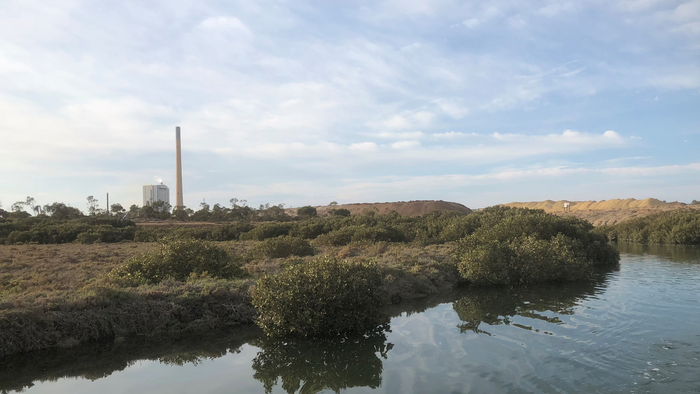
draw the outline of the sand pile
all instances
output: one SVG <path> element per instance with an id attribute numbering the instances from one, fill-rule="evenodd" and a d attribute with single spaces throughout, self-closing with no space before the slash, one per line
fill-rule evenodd
<path id="1" fill-rule="evenodd" d="M 596 201 L 569 201 L 570 205 L 570 211 L 611 210 L 642 209 L 667 209 L 672 208 L 671 204 L 653 198 L 649 198 L 641 200 L 631 198 L 629 199 L 616 199 Z M 516 202 L 503 205 L 514 207 L 521 207 L 535 209 L 542 209 L 548 212 L 564 212 L 564 200 L 557 201 L 547 200 L 540 202 Z"/>
<path id="2" fill-rule="evenodd" d="M 452 211 L 464 213 L 470 213 L 471 209 L 459 203 L 443 201 L 426 200 L 428 201 L 387 202 L 383 203 L 359 203 L 338 205 L 333 207 L 329 206 L 324 206 L 316 207 L 319 215 L 321 216 L 327 213 L 329 209 L 348 209 L 354 215 L 363 213 L 367 211 L 372 211 L 378 214 L 388 214 L 393 210 L 402 216 L 419 216 L 436 211 Z M 290 208 L 286 210 L 289 215 L 296 215 L 296 208 Z"/>

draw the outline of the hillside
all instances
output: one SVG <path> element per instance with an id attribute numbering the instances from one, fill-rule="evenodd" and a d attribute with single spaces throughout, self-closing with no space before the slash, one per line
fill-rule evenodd
<path id="1" fill-rule="evenodd" d="M 460 203 L 443 201 L 425 200 L 427 201 L 408 201 L 377 203 L 362 203 L 344 204 L 333 206 L 322 206 L 316 207 L 319 215 L 321 216 L 327 213 L 329 209 L 348 209 L 354 215 L 361 214 L 368 211 L 372 211 L 378 214 L 387 214 L 395 210 L 400 216 L 419 216 L 436 211 L 454 211 L 464 213 L 470 213 L 472 210 Z M 290 208 L 285 211 L 291 215 L 296 215 L 296 208 Z"/>
<path id="2" fill-rule="evenodd" d="M 675 202 L 668 203 L 657 199 L 651 198 L 639 200 L 631 198 L 629 199 L 617 199 L 594 201 L 568 201 L 570 204 L 570 212 L 564 212 L 564 200 L 557 201 L 549 200 L 537 202 L 517 202 L 502 204 L 506 206 L 539 209 L 562 216 L 574 216 L 588 221 L 597 226 L 617 223 L 634 218 L 646 216 L 662 211 L 678 209 L 696 209 L 700 207 L 690 206 L 683 203 Z"/>

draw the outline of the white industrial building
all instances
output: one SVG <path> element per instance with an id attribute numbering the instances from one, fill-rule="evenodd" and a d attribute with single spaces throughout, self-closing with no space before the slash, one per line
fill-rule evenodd
<path id="1" fill-rule="evenodd" d="M 143 185 L 143 206 L 151 205 L 155 202 L 159 201 L 163 201 L 169 204 L 169 188 L 161 183 L 162 184 L 156 185 Z"/>

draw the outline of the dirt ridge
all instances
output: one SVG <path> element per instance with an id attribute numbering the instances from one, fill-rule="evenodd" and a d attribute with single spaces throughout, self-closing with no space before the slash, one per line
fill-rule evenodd
<path id="1" fill-rule="evenodd" d="M 700 209 L 700 206 L 693 206 L 678 202 L 668 202 L 652 198 L 640 199 L 630 198 L 626 199 L 615 199 L 595 201 L 596 200 L 585 201 L 563 200 L 556 201 L 552 200 L 525 202 L 514 202 L 502 205 L 513 207 L 536 209 L 541 209 L 560 216 L 572 216 L 589 221 L 595 226 L 610 225 L 634 218 L 648 216 L 658 212 L 679 209 Z M 568 212 L 564 210 L 564 202 L 571 204 Z"/>

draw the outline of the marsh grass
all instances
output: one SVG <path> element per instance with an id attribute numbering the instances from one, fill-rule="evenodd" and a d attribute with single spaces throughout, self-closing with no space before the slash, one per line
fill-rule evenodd
<path id="1" fill-rule="evenodd" d="M 383 306 L 409 299 L 445 292 L 463 283 L 512 285 L 584 278 L 593 266 L 617 263 L 619 256 L 600 235 L 591 233 L 592 225 L 582 221 L 524 209 L 492 208 L 468 215 L 432 214 L 419 218 L 402 218 L 397 215 L 336 217 L 292 223 L 263 223 L 242 234 L 246 227 L 234 226 L 220 231 L 223 239 L 239 236 L 243 241 L 204 241 L 214 232 L 206 228 L 196 237 L 176 237 L 180 249 L 167 251 L 155 243 L 114 243 L 0 246 L 0 354 L 72 345 L 106 338 L 129 335 L 151 335 L 218 327 L 250 322 L 259 315 L 250 298 L 255 281 L 260 278 L 274 282 L 276 276 L 318 263 L 319 257 L 340 267 L 371 267 L 377 274 L 368 297 Z M 343 331 L 322 319 L 324 307 L 318 307 L 308 335 L 325 330 Z M 342 291 L 321 294 L 332 301 L 334 294 L 342 308 L 329 307 L 333 315 L 344 309 L 353 310 Z M 363 318 L 359 315 L 338 319 L 352 329 L 352 322 Z M 304 302 L 297 299 L 297 313 L 304 313 Z M 319 296 L 297 289 L 301 298 Z M 275 290 L 269 290 L 269 299 L 275 299 Z M 341 283 L 352 284 L 355 280 L 350 277 Z M 133 276 L 136 280 L 125 280 L 125 273 Z M 169 228 L 171 235 L 182 230 Z"/>
<path id="2" fill-rule="evenodd" d="M 314 259 L 314 256 L 278 258 L 258 257 L 253 252 L 261 245 L 260 241 L 215 242 L 215 244 L 233 254 L 243 256 L 242 268 L 250 274 L 250 279 L 217 279 L 207 275 L 191 275 L 183 281 L 168 279 L 156 284 L 125 285 L 109 279 L 109 273 L 134 257 L 159 250 L 157 243 L 73 244 L 47 245 L 0 245 L 0 354 L 10 354 L 24 351 L 75 345 L 102 339 L 133 335 L 150 335 L 206 329 L 252 322 L 257 313 L 252 306 L 249 293 L 255 279 L 263 275 L 280 273 L 286 266 Z M 383 291 L 389 303 L 438 293 L 462 282 L 451 259 L 452 245 L 432 245 L 425 248 L 403 244 L 380 242 L 375 244 L 359 243 L 340 247 L 316 246 L 317 255 L 326 255 L 350 262 L 375 261 L 381 274 Z"/>

